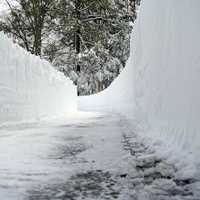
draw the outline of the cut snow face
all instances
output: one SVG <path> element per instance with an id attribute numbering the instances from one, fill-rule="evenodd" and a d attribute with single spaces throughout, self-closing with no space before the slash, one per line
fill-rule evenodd
<path id="1" fill-rule="evenodd" d="M 139 15 L 132 35 L 131 56 L 125 69 L 109 88 L 100 94 L 89 97 L 84 97 L 80 99 L 80 108 L 90 110 L 114 110 L 127 115 L 137 127 L 140 134 L 145 139 L 152 142 L 158 150 L 159 154 L 170 159 L 171 161 L 176 162 L 179 167 L 185 166 L 189 164 L 193 165 L 182 172 L 183 177 L 192 175 L 194 171 L 192 166 L 199 167 L 200 162 L 199 158 L 200 154 L 200 127 L 199 123 L 200 115 L 200 94 L 199 90 L 200 80 L 200 72 L 199 68 L 200 62 L 200 47 L 199 43 L 200 27 L 200 14 L 199 10 L 200 4 L 200 0 L 170 0 L 166 1 L 154 0 L 148 1 L 143 0 L 141 4 Z"/>
<path id="2" fill-rule="evenodd" d="M 76 88 L 71 81 L 62 74 L 58 72 L 47 62 L 37 57 L 30 54 L 18 46 L 14 44 L 2 33 L 0 33 L 0 104 L 0 124 L 10 122 L 33 120 L 38 120 L 44 118 L 66 116 L 76 111 Z"/>

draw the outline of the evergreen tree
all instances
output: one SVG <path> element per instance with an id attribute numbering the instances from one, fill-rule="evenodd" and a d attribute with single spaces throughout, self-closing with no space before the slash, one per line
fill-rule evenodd
<path id="1" fill-rule="evenodd" d="M 124 66 L 129 56 L 130 46 L 130 33 L 132 28 L 130 22 L 135 20 L 135 9 L 132 13 L 133 9 L 132 4 L 127 0 L 117 0 L 113 1 L 105 0 L 94 1 L 90 0 L 85 0 L 75 1 L 70 1 L 66 2 L 65 0 L 60 2 L 62 5 L 57 7 L 63 7 L 64 13 L 60 13 L 59 19 L 60 24 L 56 24 L 60 27 L 59 36 L 55 36 L 54 38 L 60 38 L 56 41 L 49 42 L 51 48 L 47 47 L 47 51 L 51 49 L 57 49 L 57 53 L 54 54 L 53 64 L 56 66 L 68 76 L 71 77 L 74 82 L 78 84 L 78 89 L 81 95 L 96 93 L 109 86 L 115 77 L 116 78 Z M 63 32 L 63 26 L 65 29 Z"/>
<path id="2" fill-rule="evenodd" d="M 28 51 L 29 51 L 33 54 L 40 56 L 41 56 L 42 50 L 42 43 L 44 39 L 47 35 L 48 27 L 45 31 L 45 24 L 49 16 L 51 5 L 52 7 L 52 1 L 50 0 L 14 0 L 17 6 L 12 6 L 12 4 L 8 1 L 10 0 L 5 0 L 7 3 L 10 9 L 10 13 L 9 14 L 6 18 L 4 22 L 1 22 L 2 29 L 7 33 L 9 33 L 16 41 L 17 42 Z"/>
<path id="3" fill-rule="evenodd" d="M 98 92 L 109 86 L 113 79 L 117 77 L 120 72 L 123 68 L 129 56 L 130 46 L 130 34 L 132 27 L 130 22 L 134 21 L 136 17 L 136 6 L 140 0 L 53 0 L 15 0 L 19 6 L 15 7 L 11 6 L 8 0 L 6 0 L 10 8 L 10 13 L 0 25 L 4 31 L 8 33 L 22 46 L 32 53 L 40 56 L 50 61 L 57 68 L 71 78 L 78 87 L 79 95 L 85 95 Z"/>

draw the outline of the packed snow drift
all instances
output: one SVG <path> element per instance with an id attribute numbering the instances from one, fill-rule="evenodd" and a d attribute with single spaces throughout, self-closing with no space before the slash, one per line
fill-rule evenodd
<path id="1" fill-rule="evenodd" d="M 154 0 L 143 0 L 141 6 L 139 14 L 132 37 L 132 50 L 130 58 L 125 69 L 122 73 L 113 83 L 110 88 L 99 94 L 91 97 L 84 97 L 80 99 L 80 107 L 84 109 L 115 110 L 125 113 L 129 116 L 134 116 L 134 118 L 143 129 L 143 136 L 152 138 L 154 142 L 163 143 L 161 153 L 177 161 L 182 160 L 192 163 L 200 163 L 199 156 L 200 158 L 200 91 L 199 89 L 200 85 L 200 14 L 199 10 L 200 6 L 200 0 L 170 0 L 166 1 Z M 187 158 L 183 157 L 187 154 Z"/>
<path id="2" fill-rule="evenodd" d="M 18 46 L 14 44 L 2 33 L 0 33 L 0 124 L 10 122 L 24 121 L 31 120 L 35 120 L 52 117 L 60 117 L 76 111 L 76 88 L 70 80 L 66 79 L 66 77 L 57 71 L 47 62 L 37 57 L 30 54 Z"/>

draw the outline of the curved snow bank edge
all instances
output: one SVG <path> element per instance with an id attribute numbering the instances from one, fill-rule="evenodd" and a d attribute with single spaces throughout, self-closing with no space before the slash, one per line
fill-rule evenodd
<path id="1" fill-rule="evenodd" d="M 30 54 L 7 38 L 3 33 L 0 33 L 0 108 L 0 124 L 9 122 L 13 122 L 37 120 L 48 118 L 53 118 L 69 115 L 77 111 L 77 93 L 76 88 L 70 80 L 66 78 L 63 74 L 55 70 L 48 62 Z"/>
<path id="2" fill-rule="evenodd" d="M 154 0 L 150 1 L 142 0 L 140 11 L 133 35 L 134 39 L 132 45 L 132 54 L 126 67 L 122 73 L 107 90 L 92 97 L 82 97 L 80 100 L 80 107 L 85 109 L 106 110 L 112 110 L 119 111 L 132 120 L 132 125 L 137 127 L 138 133 L 143 137 L 145 141 L 153 145 L 157 148 L 158 153 L 176 163 L 179 168 L 184 168 L 183 176 L 191 176 L 200 165 L 200 136 L 199 132 L 200 128 L 199 122 L 200 114 L 200 94 L 199 90 L 200 80 L 199 60 L 200 56 L 199 36 L 200 32 L 200 28 L 199 24 L 200 14 L 198 9 L 200 6 L 200 1 L 196 0 L 186 1 L 188 0 L 170 0 L 166 1 Z"/>

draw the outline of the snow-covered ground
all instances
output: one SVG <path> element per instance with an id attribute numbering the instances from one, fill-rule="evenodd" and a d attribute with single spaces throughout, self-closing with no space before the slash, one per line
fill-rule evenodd
<path id="1" fill-rule="evenodd" d="M 179 179 L 175 166 L 170 164 L 165 160 L 157 156 L 152 148 L 144 145 L 129 125 L 128 121 L 122 116 L 115 114 L 83 113 L 70 120 L 59 120 L 43 123 L 22 124 L 18 125 L 6 126 L 0 128 L 0 199 L 5 200 L 79 200 L 83 199 L 88 200 L 115 200 L 113 199 L 125 200 L 200 200 L 200 188 L 198 182 L 194 179 Z"/>
<path id="2" fill-rule="evenodd" d="M 155 0 L 142 0 L 139 15 L 132 36 L 132 47 L 131 56 L 124 71 L 113 83 L 110 88 L 99 94 L 89 97 L 84 97 L 80 99 L 80 108 L 90 110 L 114 110 L 124 114 L 132 121 L 133 127 L 137 127 L 137 132 L 147 143 L 151 143 L 157 151 L 158 154 L 176 164 L 180 171 L 181 177 L 199 177 L 200 155 L 200 125 L 199 121 L 200 117 L 200 92 L 199 88 L 200 84 L 200 41 L 199 37 L 200 33 L 200 14 L 199 10 L 200 4 L 200 0 L 169 0 L 165 1 Z"/>
<path id="3" fill-rule="evenodd" d="M 73 119 L 66 121 L 53 121 L 46 123 L 24 124 L 0 127 L 0 199 L 4 200 L 29 199 L 33 200 L 46 199 L 81 199 L 81 196 L 85 196 L 85 199 L 104 199 L 103 196 L 111 196 L 109 199 L 114 199 L 112 196 L 118 196 L 119 190 L 123 185 L 117 185 L 116 178 L 120 176 L 120 173 L 127 173 L 127 169 L 123 163 L 129 164 L 126 160 L 127 156 L 127 152 L 123 150 L 121 139 L 122 135 L 118 124 L 119 118 L 114 115 L 107 116 L 107 115 L 95 113 L 84 113 L 77 116 Z M 113 192 L 113 195 L 108 194 Z"/>
<path id="4" fill-rule="evenodd" d="M 71 81 L 62 74 L 58 72 L 47 62 L 35 56 L 30 54 L 18 46 L 14 44 L 2 33 L 0 33 L 0 125 L 3 123 L 32 120 L 37 120 L 51 117 L 66 116 L 76 111 L 77 105 L 77 93 L 76 88 Z"/>

